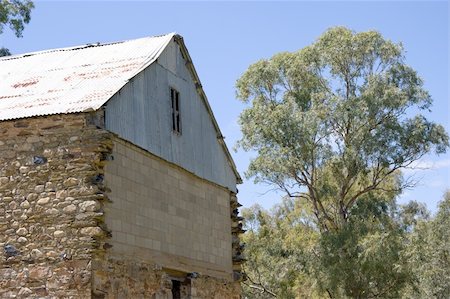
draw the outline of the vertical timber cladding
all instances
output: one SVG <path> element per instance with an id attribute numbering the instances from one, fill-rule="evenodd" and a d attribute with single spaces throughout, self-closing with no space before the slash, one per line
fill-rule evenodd
<path id="1" fill-rule="evenodd" d="M 226 189 L 200 178 L 176 165 L 163 160 L 132 144 L 116 137 L 114 141 L 113 159 L 105 166 L 105 184 L 109 190 L 108 197 L 111 201 L 105 205 L 105 221 L 112 234 L 108 247 L 112 245 L 103 261 L 99 262 L 94 279 L 95 288 L 105 293 L 117 295 L 121 292 L 128 292 L 127 296 L 144 296 L 136 292 L 140 287 L 114 288 L 114 283 L 108 282 L 108 277 L 117 276 L 112 272 L 115 267 L 110 265 L 129 264 L 142 265 L 133 272 L 145 271 L 146 275 L 133 275 L 132 267 L 122 272 L 121 277 L 116 277 L 116 285 L 126 285 L 130 277 L 138 284 L 147 288 L 146 294 L 162 294 L 170 293 L 171 280 L 170 276 L 173 271 L 186 275 L 194 273 L 196 277 L 191 279 L 191 298 L 239 298 L 240 290 L 239 283 L 233 281 L 232 244 L 230 209 L 231 192 Z M 153 276 L 153 284 L 143 281 Z"/>
<path id="2" fill-rule="evenodd" d="M 102 206 L 105 200 L 102 184 L 105 159 L 111 150 L 111 134 L 94 126 L 92 115 L 86 114 L 72 114 L 0 121 L 0 298 L 89 298 L 91 294 L 91 257 L 102 249 L 107 232 L 103 229 L 102 220 L 103 215 Z"/>

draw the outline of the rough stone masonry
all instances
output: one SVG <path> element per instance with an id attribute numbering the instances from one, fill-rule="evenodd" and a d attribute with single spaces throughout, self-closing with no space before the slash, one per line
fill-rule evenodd
<path id="1" fill-rule="evenodd" d="M 91 262 L 93 254 L 100 249 L 108 232 L 102 226 L 102 202 L 105 198 L 104 192 L 94 179 L 101 175 L 106 154 L 111 150 L 110 134 L 89 123 L 90 114 L 75 114 L 71 115 L 57 115 L 0 122 L 0 247 L 13 246 L 18 253 L 11 256 L 0 254 L 0 298 L 16 297 L 29 298 L 39 297 L 62 298 L 88 298 L 91 294 Z"/>
<path id="2" fill-rule="evenodd" d="M 164 271 L 153 262 L 130 261 L 109 255 L 109 239 L 111 233 L 105 225 L 103 207 L 108 200 L 107 191 L 103 183 L 104 169 L 113 146 L 111 133 L 96 126 L 93 115 L 89 113 L 45 116 L 0 122 L 0 246 L 2 250 L 0 257 L 0 298 L 170 298 L 171 280 Z M 205 276 L 192 281 L 189 298 L 239 298 L 240 291 L 239 283 Z M 237 214 L 232 212 L 233 224 L 233 241 L 236 256 L 239 244 L 237 222 Z M 235 256 L 235 270 L 240 271 L 240 258 Z M 237 201 L 233 202 L 231 209 L 235 211 Z"/>

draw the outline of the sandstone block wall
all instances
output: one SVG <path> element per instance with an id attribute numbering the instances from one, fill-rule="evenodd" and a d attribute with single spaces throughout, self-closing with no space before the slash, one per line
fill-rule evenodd
<path id="1" fill-rule="evenodd" d="M 74 114 L 32 118 L 0 122 L 0 298 L 89 298 L 91 293 L 91 256 L 101 245 L 106 232 L 100 226 L 103 218 L 102 203 L 104 197 L 101 187 L 102 170 L 104 158 L 112 146 L 107 132 L 96 128 L 91 122 L 91 116 L 87 114 Z"/>
<path id="2" fill-rule="evenodd" d="M 105 220 L 112 233 L 111 243 L 113 252 L 128 256 L 139 257 L 145 260 L 157 261 L 165 267 L 188 272 L 196 272 L 232 280 L 232 251 L 230 205 L 230 192 L 226 189 L 205 181 L 182 169 L 148 153 L 129 143 L 115 139 L 113 154 L 114 160 L 109 162 L 105 168 L 105 183 L 112 191 L 108 195 L 112 202 L 105 205 L 106 216 Z"/>

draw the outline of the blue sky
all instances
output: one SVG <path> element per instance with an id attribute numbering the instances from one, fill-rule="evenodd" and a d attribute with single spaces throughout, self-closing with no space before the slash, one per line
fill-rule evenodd
<path id="1" fill-rule="evenodd" d="M 448 1 L 350 2 L 299 2 L 254 2 L 199 2 L 101 1 L 97 2 L 87 1 L 70 2 L 66 1 L 36 1 L 30 24 L 26 27 L 23 38 L 18 39 L 7 29 L 0 37 L 0 46 L 5 46 L 16 54 L 46 49 L 98 42 L 108 42 L 161 34 L 175 31 L 183 36 L 213 110 L 230 150 L 241 135 L 236 121 L 244 105 L 235 99 L 235 82 L 250 64 L 281 51 L 294 51 L 310 44 L 328 28 L 339 25 L 348 27 L 356 31 L 377 30 L 386 38 L 403 43 L 406 50 L 406 60 L 422 77 L 434 100 L 433 111 L 426 116 L 443 125 L 450 133 L 449 76 L 449 6 Z M 400 199 L 401 204 L 412 199 L 425 202 L 430 209 L 434 210 L 444 191 L 450 187 L 450 154 L 438 156 L 431 155 L 425 157 L 416 165 L 426 170 L 406 171 L 421 179 L 417 187 L 404 193 Z M 239 187 L 239 199 L 246 207 L 256 202 L 267 208 L 279 201 L 281 194 L 270 191 L 270 186 L 254 185 L 251 179 Z M 254 153 L 232 152 L 239 171 L 242 175 Z"/>

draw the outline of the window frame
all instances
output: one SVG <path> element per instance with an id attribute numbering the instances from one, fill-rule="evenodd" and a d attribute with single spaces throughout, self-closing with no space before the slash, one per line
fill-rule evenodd
<path id="1" fill-rule="evenodd" d="M 175 88 L 171 86 L 170 89 L 170 93 L 171 115 L 171 125 L 173 133 L 180 135 L 182 134 L 182 126 L 181 113 L 181 109 L 180 92 Z"/>

